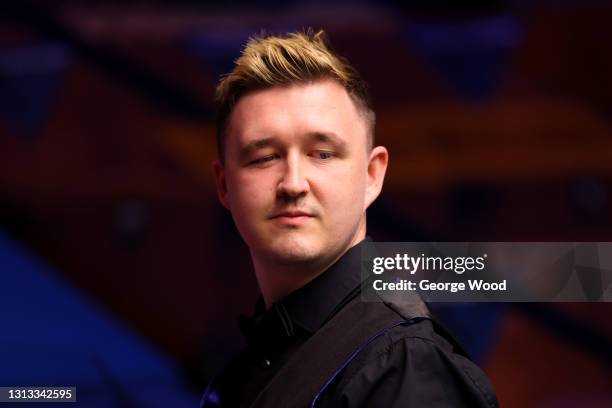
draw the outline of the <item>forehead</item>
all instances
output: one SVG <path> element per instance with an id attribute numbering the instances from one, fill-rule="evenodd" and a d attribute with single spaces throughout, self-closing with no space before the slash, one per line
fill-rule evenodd
<path id="1" fill-rule="evenodd" d="M 344 88 L 334 80 L 319 80 L 319 81 L 281 86 L 251 92 L 242 97 L 235 106 L 229 118 L 226 144 L 229 151 L 254 139 L 269 137 L 280 138 L 286 141 L 299 140 L 303 136 L 315 133 L 333 133 L 352 145 L 366 142 L 366 128 L 365 121 L 355 104 Z"/>

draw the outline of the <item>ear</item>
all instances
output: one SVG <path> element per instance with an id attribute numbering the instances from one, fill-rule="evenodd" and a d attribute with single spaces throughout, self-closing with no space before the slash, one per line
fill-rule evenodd
<path id="1" fill-rule="evenodd" d="M 388 152 L 386 148 L 382 146 L 376 146 L 371 150 L 367 170 L 367 181 L 365 199 L 365 210 L 374 202 L 381 192 L 388 163 Z"/>
<path id="2" fill-rule="evenodd" d="M 215 160 L 213 163 L 213 169 L 215 174 L 217 194 L 220 202 L 226 209 L 230 210 L 230 205 L 229 205 L 227 188 L 225 174 L 225 170 L 223 165 L 220 160 Z"/>

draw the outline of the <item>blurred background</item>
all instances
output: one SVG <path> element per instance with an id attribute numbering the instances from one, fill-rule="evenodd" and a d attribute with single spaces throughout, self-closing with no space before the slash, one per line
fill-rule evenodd
<path id="1" fill-rule="evenodd" d="M 208 380 L 242 344 L 235 318 L 241 313 L 250 314 L 258 293 L 247 252 L 228 213 L 217 203 L 211 166 L 215 153 L 212 95 L 220 74 L 228 72 L 247 38 L 263 30 L 282 32 L 310 27 L 326 29 L 334 47 L 356 65 L 370 85 L 378 115 L 377 142 L 390 148 L 391 163 L 383 194 L 369 212 L 369 234 L 380 241 L 612 241 L 612 10 L 607 1 L 355 1 L 60 1 L 1 1 L 0 6 L 0 353 L 0 386 L 77 385 L 79 405 L 90 407 L 195 407 Z M 612 303 L 522 304 L 437 304 L 436 310 L 492 379 L 503 407 L 612 407 Z"/>

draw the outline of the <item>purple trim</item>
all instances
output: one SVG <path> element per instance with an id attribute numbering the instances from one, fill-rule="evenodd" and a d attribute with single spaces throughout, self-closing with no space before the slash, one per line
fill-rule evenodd
<path id="1" fill-rule="evenodd" d="M 330 378 L 314 397 L 311 404 L 311 408 L 315 407 L 317 403 L 319 398 L 323 393 L 331 384 L 335 379 L 351 362 L 356 356 L 372 342 L 377 338 L 394 328 L 401 325 L 409 325 L 426 319 L 428 318 L 422 317 L 418 317 L 397 323 L 396 323 L 383 329 L 369 338 L 366 342 L 350 355 L 344 363 L 334 372 Z"/>
<path id="2" fill-rule="evenodd" d="M 216 374 L 208 383 L 200 402 L 200 408 L 209 407 L 219 406 L 220 400 L 218 393 L 212 388 L 212 386 L 217 376 Z"/>

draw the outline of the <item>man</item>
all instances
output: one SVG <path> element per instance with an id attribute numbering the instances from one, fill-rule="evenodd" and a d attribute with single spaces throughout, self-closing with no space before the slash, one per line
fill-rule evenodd
<path id="1" fill-rule="evenodd" d="M 261 295 L 253 318 L 241 318 L 241 327 L 248 345 L 210 384 L 202 400 L 203 406 L 311 406 L 380 407 L 497 406 L 494 392 L 484 374 L 466 358 L 435 327 L 425 311 L 394 309 L 392 304 L 360 302 L 360 244 L 366 237 L 366 210 L 381 192 L 388 161 L 387 149 L 374 145 L 374 114 L 365 86 L 356 70 L 328 47 L 323 31 L 251 38 L 232 72 L 217 87 L 219 160 L 214 163 L 219 200 L 231 213 L 238 229 L 249 248 Z"/>

